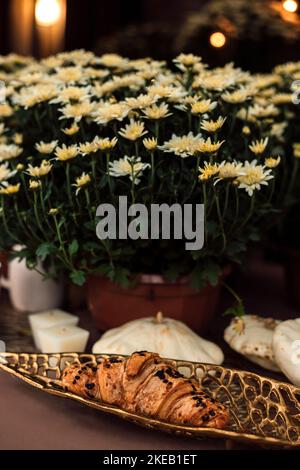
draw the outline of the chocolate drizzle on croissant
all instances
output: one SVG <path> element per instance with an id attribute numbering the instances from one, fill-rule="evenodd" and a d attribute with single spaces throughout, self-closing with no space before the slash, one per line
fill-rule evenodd
<path id="1" fill-rule="evenodd" d="M 68 390 L 74 393 L 88 398 L 100 400 L 106 403 L 114 405 L 127 411 L 162 420 L 175 424 L 183 424 L 191 426 L 208 427 L 221 429 L 225 427 L 229 420 L 229 414 L 225 406 L 217 402 L 206 394 L 195 379 L 187 379 L 176 370 L 166 363 L 156 354 L 143 351 L 132 354 L 129 358 L 114 358 L 106 359 L 96 367 L 87 365 L 73 364 L 64 370 L 62 380 L 63 386 Z"/>

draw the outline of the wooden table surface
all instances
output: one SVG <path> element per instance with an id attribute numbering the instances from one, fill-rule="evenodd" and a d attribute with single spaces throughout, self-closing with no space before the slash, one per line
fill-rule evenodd
<path id="1" fill-rule="evenodd" d="M 180 450 L 223 449 L 230 448 L 241 449 L 247 446 L 215 439 L 193 440 L 176 437 L 154 431 L 146 430 L 112 416 L 88 408 L 78 403 L 45 394 L 0 371 L 0 449 L 91 449 L 118 450 L 133 449 L 156 450 Z M 295 308 L 289 305 L 285 288 L 283 269 L 278 265 L 266 263 L 259 258 L 251 259 L 246 272 L 233 281 L 245 301 L 247 312 L 267 316 L 271 316 L 284 319 L 300 316 Z M 0 340 L 5 341 L 7 351 L 23 352 L 35 352 L 29 330 L 27 315 L 14 311 L 10 304 L 7 294 L 2 291 L 0 297 Z M 224 294 L 219 307 L 219 316 L 213 330 L 208 333 L 207 337 L 217 342 L 224 350 L 226 366 L 253 371 L 287 381 L 279 374 L 271 373 L 255 366 L 231 350 L 222 339 L 222 333 L 229 319 L 221 316 L 229 299 Z M 80 315 L 80 325 L 92 331 L 88 349 L 99 336 L 88 313 L 84 310 L 76 313 Z"/>

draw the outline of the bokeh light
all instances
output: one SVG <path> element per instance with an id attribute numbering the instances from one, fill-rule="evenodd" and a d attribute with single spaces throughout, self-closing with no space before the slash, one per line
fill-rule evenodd
<path id="1" fill-rule="evenodd" d="M 288 12 L 293 13 L 297 11 L 298 9 L 298 2 L 295 0 L 284 0 L 283 3 L 283 8 Z"/>
<path id="2" fill-rule="evenodd" d="M 213 47 L 217 48 L 221 48 L 225 45 L 226 41 L 226 39 L 225 35 L 221 32 L 215 32 L 211 34 L 210 39 L 210 43 Z"/>
<path id="3" fill-rule="evenodd" d="M 35 8 L 35 16 L 37 24 L 43 26 L 50 26 L 58 22 L 60 18 L 62 11 L 61 5 L 59 0 L 37 0 Z"/>

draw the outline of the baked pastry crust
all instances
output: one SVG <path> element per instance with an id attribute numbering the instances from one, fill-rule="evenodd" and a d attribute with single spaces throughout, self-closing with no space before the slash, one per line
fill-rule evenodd
<path id="1" fill-rule="evenodd" d="M 195 379 L 187 379 L 163 360 L 158 354 L 141 351 L 133 354 L 128 358 L 108 358 L 96 367 L 87 365 L 73 364 L 65 369 L 62 379 L 63 385 L 67 390 L 85 397 L 102 401 L 119 407 L 130 412 L 176 424 L 223 429 L 229 421 L 229 414 L 226 407 L 207 395 Z"/>

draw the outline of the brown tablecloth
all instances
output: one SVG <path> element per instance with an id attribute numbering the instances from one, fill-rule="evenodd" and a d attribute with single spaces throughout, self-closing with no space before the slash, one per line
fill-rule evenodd
<path id="1" fill-rule="evenodd" d="M 215 439 L 194 440 L 186 439 L 144 429 L 114 417 L 86 407 L 78 403 L 45 394 L 16 379 L 0 371 L 0 449 L 105 449 L 110 450 L 125 449 L 168 450 L 224 449 L 232 447 L 232 443 Z M 265 263 L 258 259 L 253 259 L 245 274 L 237 277 L 236 286 L 245 301 L 248 312 L 284 318 L 299 316 L 293 307 L 288 306 L 284 282 L 283 271 L 280 266 Z M 33 351 L 33 345 L 27 331 L 28 327 L 26 315 L 15 312 L 9 305 L 7 295 L 2 296 L 0 307 L 0 338 L 6 342 L 8 351 Z M 216 328 L 209 333 L 208 337 L 218 342 L 224 350 L 226 359 L 225 365 L 251 370 L 285 380 L 280 374 L 271 374 L 255 366 L 230 350 L 222 339 L 223 328 L 230 321 L 220 315 Z M 81 312 L 81 325 L 88 326 L 92 333 L 92 341 L 98 336 L 90 318 L 85 312 Z M 230 300 L 225 296 L 219 308 L 221 313 Z M 245 446 L 234 444 L 234 448 L 245 448 Z"/>

